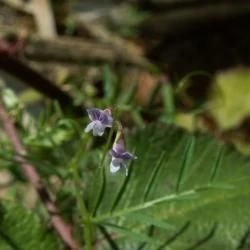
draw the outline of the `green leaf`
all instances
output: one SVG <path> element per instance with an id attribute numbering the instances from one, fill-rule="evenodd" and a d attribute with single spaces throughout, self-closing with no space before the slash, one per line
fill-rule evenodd
<path id="1" fill-rule="evenodd" d="M 38 146 L 42 147 L 53 148 L 59 145 L 60 145 L 71 138 L 76 130 L 74 126 L 73 121 L 69 119 L 62 119 L 52 126 L 49 126 L 42 129 L 44 130 L 38 131 L 37 132 L 37 133 L 25 138 L 26 140 L 26 144 L 30 145 L 31 146 Z"/>
<path id="2" fill-rule="evenodd" d="M 191 158 L 192 158 L 194 153 L 193 154 L 195 139 L 195 137 L 190 137 L 187 142 L 186 149 L 185 147 L 184 153 L 184 157 L 183 162 L 180 169 L 178 178 L 176 188 L 176 192 L 179 192 L 181 186 L 183 182 L 183 178 L 186 171 L 190 164 Z"/>
<path id="3" fill-rule="evenodd" d="M 238 126 L 250 113 L 250 71 L 245 69 L 237 69 L 231 71 L 220 73 L 216 76 L 215 83 L 212 93 L 209 107 L 211 112 L 222 129 L 229 129 Z"/>
<path id="4" fill-rule="evenodd" d="M 33 89 L 28 88 L 28 89 L 25 90 L 20 93 L 19 96 L 20 101 L 26 105 L 31 105 L 42 100 L 44 98 L 42 94 L 39 92 Z"/>
<path id="5" fill-rule="evenodd" d="M 112 238 L 112 237 L 108 232 L 105 227 L 101 226 L 99 226 L 99 229 L 104 236 L 104 237 L 109 244 L 111 248 L 111 249 L 116 250 L 120 250 L 116 243 Z"/>
<path id="6" fill-rule="evenodd" d="M 226 145 L 208 136 L 200 134 L 193 135 L 175 127 L 161 124 L 154 126 L 149 126 L 131 135 L 128 139 L 128 150 L 135 149 L 135 153 L 138 157 L 129 168 L 129 174 L 127 178 L 122 171 L 115 175 L 109 173 L 108 164 L 106 168 L 106 177 L 105 190 L 96 215 L 92 218 L 93 222 L 106 228 L 108 224 L 116 225 L 124 230 L 119 230 L 119 237 L 114 238 L 116 245 L 122 249 L 137 249 L 144 241 L 148 226 L 153 225 L 156 231 L 153 236 L 153 242 L 148 249 L 201 249 L 205 250 L 216 249 L 232 250 L 237 248 L 244 239 L 250 223 L 250 163 L 248 158 L 240 154 L 231 146 Z M 139 238 L 140 244 L 130 237 L 133 231 L 144 236 Z M 117 228 L 109 228 L 110 235 L 117 232 Z M 180 230 L 186 222 L 190 224 L 184 230 Z M 90 197 L 99 192 L 92 189 Z M 130 232 L 130 236 L 124 231 L 126 228 Z M 175 190 L 179 185 L 178 192 Z M 103 249 L 101 244 L 99 249 Z M 91 204 L 91 200 L 87 201 Z"/>
<path id="7" fill-rule="evenodd" d="M 0 249 L 9 250 L 29 250 L 27 249 L 49 250 L 62 249 L 61 245 L 52 231 L 49 231 L 45 224 L 43 225 L 37 215 L 21 206 L 17 205 L 12 202 L 2 201 L 0 204 Z"/>
<path id="8" fill-rule="evenodd" d="M 147 235 L 139 232 L 134 231 L 133 229 L 127 228 L 113 224 L 107 223 L 103 224 L 114 229 L 118 234 L 122 233 L 125 236 L 131 240 L 133 240 L 141 242 L 145 242 L 153 244 L 155 244 L 155 243 L 154 239 L 153 239 Z"/>
<path id="9" fill-rule="evenodd" d="M 114 76 L 109 65 L 105 65 L 103 68 L 104 84 L 104 92 L 105 100 L 107 100 L 107 104 L 111 105 L 113 102 L 116 95 L 117 89 L 117 81 Z"/>
<path id="10" fill-rule="evenodd" d="M 150 214 L 142 213 L 144 212 L 139 212 L 137 213 L 133 213 L 128 215 L 128 220 L 132 219 L 130 220 L 138 221 L 145 224 L 150 225 L 154 225 L 154 226 L 169 230 L 170 229 L 172 228 L 173 230 L 173 226 L 172 226 L 168 223 L 163 220 L 158 220 L 153 217 L 152 218 Z"/>
<path id="11" fill-rule="evenodd" d="M 118 96 L 117 101 L 118 105 L 127 105 L 131 103 L 132 103 L 132 102 L 137 90 L 138 82 L 137 84 L 137 79 L 131 79 L 131 83 L 127 86 L 126 90 L 121 92 L 122 93 Z"/>
<path id="12" fill-rule="evenodd" d="M 164 116 L 165 114 L 164 120 L 170 124 L 171 124 L 174 122 L 175 116 L 175 112 L 174 95 L 173 90 L 171 85 L 169 84 L 165 84 L 167 85 L 162 86 L 162 92 L 164 108 Z"/>

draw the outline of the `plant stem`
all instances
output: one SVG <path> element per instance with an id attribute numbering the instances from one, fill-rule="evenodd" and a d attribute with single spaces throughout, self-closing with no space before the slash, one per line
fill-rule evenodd
<path id="1" fill-rule="evenodd" d="M 75 186 L 76 190 L 76 194 L 77 204 L 79 208 L 80 212 L 81 222 L 82 225 L 86 225 L 85 226 L 84 238 L 86 246 L 86 250 L 92 250 L 92 224 L 90 218 L 90 216 L 86 207 L 85 203 L 84 203 L 81 189 L 80 180 L 79 176 L 77 172 L 77 168 L 73 168 L 75 169 L 74 174 Z"/>
<path id="2" fill-rule="evenodd" d="M 98 209 L 100 205 L 103 195 L 105 191 L 105 187 L 106 183 L 105 178 L 105 172 L 104 165 L 106 156 L 111 143 L 112 136 L 114 131 L 114 127 L 113 125 L 109 133 L 107 142 L 104 149 L 100 164 L 99 169 L 101 171 L 102 183 L 101 187 L 98 194 L 96 202 L 94 206 L 93 213 L 92 211 L 92 216 L 95 216 Z M 95 181 L 95 185 L 94 186 L 98 185 L 96 184 L 97 180 L 93 180 Z"/>
<path id="3" fill-rule="evenodd" d="M 82 139 L 81 137 L 81 142 L 78 150 L 72 160 L 69 167 L 72 169 L 73 173 L 74 183 L 76 191 L 76 197 L 77 205 L 80 211 L 81 225 L 85 225 L 84 232 L 84 238 L 86 246 L 86 250 L 92 250 L 92 225 L 89 213 L 83 199 L 82 191 L 80 183 L 81 183 L 81 179 L 78 172 L 78 166 L 80 159 L 82 155 L 82 152 L 85 147 L 85 138 L 84 135 Z"/>
<path id="4" fill-rule="evenodd" d="M 114 131 L 114 127 L 113 125 L 109 132 L 107 143 L 106 142 L 102 157 L 100 164 L 100 168 L 102 168 L 104 164 L 107 153 L 110 146 L 112 137 Z"/>

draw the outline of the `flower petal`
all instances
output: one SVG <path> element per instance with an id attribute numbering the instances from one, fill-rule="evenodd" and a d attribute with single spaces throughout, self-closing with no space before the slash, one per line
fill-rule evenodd
<path id="1" fill-rule="evenodd" d="M 112 150 L 113 148 L 113 152 L 114 151 L 119 155 L 125 152 L 125 148 L 124 141 L 123 140 L 119 140 L 118 143 L 116 143 L 114 144 Z"/>
<path id="2" fill-rule="evenodd" d="M 121 159 L 126 160 L 132 160 L 137 159 L 137 157 L 131 153 L 127 152 L 125 152 L 121 154 L 120 157 Z"/>
<path id="3" fill-rule="evenodd" d="M 114 150 L 112 148 L 109 152 L 109 153 L 112 157 L 119 158 L 120 156 L 121 155 Z"/>
<path id="4" fill-rule="evenodd" d="M 113 173 L 114 173 L 120 170 L 122 164 L 121 160 L 120 160 L 116 158 L 112 158 L 110 165 L 110 172 Z"/>
<path id="5" fill-rule="evenodd" d="M 109 112 L 106 110 L 102 111 L 100 114 L 99 119 L 102 123 L 104 125 L 107 127 L 112 127 L 113 121 L 113 119 Z"/>
<path id="6" fill-rule="evenodd" d="M 112 127 L 113 121 L 112 115 L 111 114 L 111 110 L 109 109 L 105 109 L 104 111 L 107 116 L 108 119 L 106 125 L 108 127 Z"/>
<path id="7" fill-rule="evenodd" d="M 128 167 L 125 165 L 124 164 L 125 170 L 125 175 L 128 176 Z"/>
<path id="8" fill-rule="evenodd" d="M 102 136 L 104 133 L 105 127 L 101 122 L 97 120 L 98 121 L 94 121 L 93 128 L 92 127 L 93 131 L 93 135 L 96 136 Z"/>
<path id="9" fill-rule="evenodd" d="M 116 166 L 112 165 L 112 162 L 110 165 L 110 172 L 113 173 L 114 173 L 120 170 L 120 166 Z"/>
<path id="10" fill-rule="evenodd" d="M 106 127 L 112 127 L 113 123 L 113 118 L 110 116 L 108 116 L 108 120 L 106 124 L 105 123 Z"/>
<path id="11" fill-rule="evenodd" d="M 86 133 L 87 133 L 93 129 L 94 123 L 95 122 L 92 122 L 88 124 L 84 131 Z"/>
<path id="12" fill-rule="evenodd" d="M 101 109 L 93 108 L 88 108 L 87 111 L 89 118 L 91 121 L 99 120 L 100 117 L 103 111 Z"/>

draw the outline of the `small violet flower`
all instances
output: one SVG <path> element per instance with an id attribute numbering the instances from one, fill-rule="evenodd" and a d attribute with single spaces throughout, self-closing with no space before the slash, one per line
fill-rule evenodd
<path id="1" fill-rule="evenodd" d="M 126 163 L 129 160 L 133 160 L 138 158 L 134 155 L 126 151 L 125 152 L 124 142 L 121 138 L 118 142 L 119 143 L 115 143 L 110 151 L 111 158 L 112 157 L 110 165 L 110 169 L 111 173 L 114 173 L 118 171 L 123 167 L 125 168 L 126 172 L 126 176 L 128 175 L 128 171 Z"/>
<path id="2" fill-rule="evenodd" d="M 93 135 L 96 136 L 102 136 L 106 127 L 112 127 L 113 119 L 111 115 L 111 110 L 109 109 L 102 110 L 97 108 L 90 108 L 86 110 L 91 121 L 87 126 L 85 129 L 85 131 L 86 133 L 92 130 L 93 130 Z"/>

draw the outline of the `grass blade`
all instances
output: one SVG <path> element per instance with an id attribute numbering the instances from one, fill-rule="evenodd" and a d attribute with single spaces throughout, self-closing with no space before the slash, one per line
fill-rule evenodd
<path id="1" fill-rule="evenodd" d="M 112 74 L 111 69 L 109 65 L 105 65 L 103 68 L 104 84 L 104 94 L 105 100 L 107 100 L 108 105 L 109 105 L 113 104 L 114 98 L 115 98 L 117 85 L 113 75 Z"/>
<path id="2" fill-rule="evenodd" d="M 167 84 L 162 87 L 163 103 L 164 107 L 165 119 L 169 124 L 172 124 L 174 122 L 175 116 L 175 110 L 174 97 L 173 90 L 171 84 Z"/>

